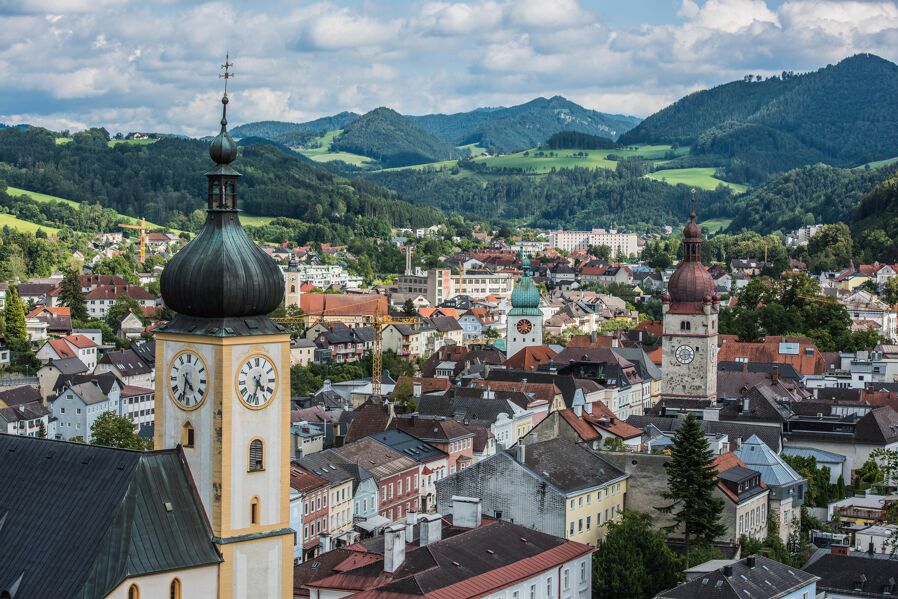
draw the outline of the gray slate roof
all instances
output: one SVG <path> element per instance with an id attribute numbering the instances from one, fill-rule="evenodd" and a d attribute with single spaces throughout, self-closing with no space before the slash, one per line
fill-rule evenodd
<path id="1" fill-rule="evenodd" d="M 211 532 L 179 451 L 139 452 L 0 434 L 0 481 L 0 568 L 0 595 L 19 584 L 13 596 L 24 599 L 31 597 L 62 597 L 78 599 L 105 597 L 127 577 L 220 563 L 220 558 L 211 540 Z"/>
<path id="2" fill-rule="evenodd" d="M 559 437 L 554 439 L 525 445 L 525 461 L 527 467 L 541 478 L 564 493 L 569 493 L 607 484 L 610 481 L 627 476 L 622 472 L 588 449 L 565 438 Z M 506 450 L 509 455 L 514 455 L 516 448 Z"/>
<path id="3" fill-rule="evenodd" d="M 698 423 L 705 434 L 728 434 L 730 444 L 734 444 L 737 439 L 747 439 L 753 435 L 757 435 L 767 446 L 777 451 L 782 449 L 782 436 L 780 428 L 750 423 L 727 421 L 719 421 L 703 420 Z M 628 417 L 626 422 L 638 428 L 644 429 L 648 424 L 652 424 L 660 430 L 666 432 L 673 432 L 682 425 L 684 420 L 675 416 L 636 415 Z"/>
<path id="4" fill-rule="evenodd" d="M 783 597 L 791 592 L 805 587 L 816 580 L 817 576 L 796 568 L 791 567 L 762 556 L 752 556 L 732 563 L 732 573 L 728 577 L 722 568 L 711 572 L 656 595 L 656 599 L 773 599 Z M 756 564 L 749 568 L 748 559 L 754 559 Z"/>
<path id="5" fill-rule="evenodd" d="M 742 446 L 733 452 L 750 468 L 760 473 L 762 481 L 766 484 L 772 486 L 787 486 L 804 479 L 778 455 L 774 452 L 756 435 L 752 436 L 743 442 Z"/>

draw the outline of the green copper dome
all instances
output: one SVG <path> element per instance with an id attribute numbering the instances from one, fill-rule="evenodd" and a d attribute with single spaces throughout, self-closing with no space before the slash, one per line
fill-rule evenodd
<path id="1" fill-rule="evenodd" d="M 537 315 L 541 314 L 539 307 L 541 298 L 539 290 L 530 277 L 525 275 L 521 279 L 519 283 L 512 292 L 511 297 L 512 309 L 508 315 Z"/>

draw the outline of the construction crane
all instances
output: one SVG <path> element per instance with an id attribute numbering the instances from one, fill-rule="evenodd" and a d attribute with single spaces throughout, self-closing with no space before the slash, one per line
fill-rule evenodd
<path id="1" fill-rule="evenodd" d="M 416 317 L 394 317 L 388 314 L 384 315 L 380 315 L 380 307 L 378 303 L 375 309 L 375 313 L 372 320 L 374 328 L 374 346 L 372 350 L 372 393 L 375 395 L 380 395 L 382 391 L 381 387 L 382 369 L 382 334 L 385 327 L 397 324 L 417 324 L 420 320 Z M 366 322 L 367 320 L 372 317 L 366 317 Z"/>
<path id="2" fill-rule="evenodd" d="M 132 229 L 139 231 L 139 261 L 144 263 L 146 251 L 146 238 L 147 228 L 145 219 L 142 217 L 139 225 L 127 223 L 118 224 L 120 228 Z"/>
<path id="3" fill-rule="evenodd" d="M 373 325 L 374 331 L 372 354 L 372 393 L 379 396 L 382 391 L 382 338 L 383 330 L 388 326 L 400 324 L 414 325 L 420 321 L 417 317 L 395 317 L 388 314 L 384 315 L 380 314 L 380 304 L 377 298 L 371 300 L 378 302 L 373 316 L 367 315 L 363 317 L 365 323 Z M 326 314 L 322 313 L 290 317 L 280 317 L 272 318 L 273 321 L 295 329 L 299 326 L 303 326 L 307 330 L 325 321 Z M 305 322 L 311 322 L 307 327 Z"/>

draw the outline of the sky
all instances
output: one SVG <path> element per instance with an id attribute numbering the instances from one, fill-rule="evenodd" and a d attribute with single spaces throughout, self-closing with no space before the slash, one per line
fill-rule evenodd
<path id="1" fill-rule="evenodd" d="M 895 0 L 472 0 L 461 1 L 361 0 L 298 1 L 294 0 L 224 0 L 209 2 L 173 0 L 0 0 L 0 123 L 31 123 L 57 130 L 104 126 L 111 132 L 156 131 L 201 136 L 216 132 L 222 83 L 217 74 L 227 51 L 236 67 L 230 90 L 229 119 L 232 125 L 257 120 L 302 121 L 347 110 L 363 112 L 385 105 L 407 114 L 466 111 L 480 106 L 514 105 L 541 96 L 562 95 L 593 110 L 644 117 L 691 92 L 753 74 L 811 71 L 864 51 L 898 62 L 898 5 Z"/>

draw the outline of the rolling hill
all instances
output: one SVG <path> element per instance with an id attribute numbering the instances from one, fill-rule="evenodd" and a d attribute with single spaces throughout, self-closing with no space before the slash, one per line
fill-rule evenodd
<path id="1" fill-rule="evenodd" d="M 560 96 L 548 98 L 537 98 L 519 106 L 483 109 L 447 115 L 442 114 L 408 117 L 439 138 L 457 145 L 473 143 L 502 152 L 511 152 L 534 147 L 543 143 L 554 134 L 563 131 L 586 133 L 614 139 L 637 124 L 640 120 L 635 117 L 607 114 L 585 108 Z"/>
<path id="2" fill-rule="evenodd" d="M 262 138 L 292 147 L 305 145 L 308 141 L 329 131 L 341 129 L 359 118 L 359 114 L 344 111 L 335 115 L 325 117 L 302 123 L 294 123 L 279 121 L 263 121 L 244 124 L 234 128 L 231 133 L 235 139 L 250 138 Z"/>
<path id="3" fill-rule="evenodd" d="M 382 107 L 371 111 L 346 126 L 330 145 L 331 149 L 369 157 L 378 161 L 386 168 L 435 162 L 451 158 L 454 147 L 429 133 L 411 120 L 388 108 Z"/>
<path id="4" fill-rule="evenodd" d="M 83 205 L 97 204 L 133 217 L 143 216 L 156 223 L 178 229 L 194 230 L 202 224 L 204 216 L 199 210 L 206 206 L 206 186 L 202 173 L 209 169 L 208 144 L 198 140 L 164 138 L 151 145 L 120 144 L 109 148 L 106 130 L 93 129 L 75 134 L 70 143 L 56 145 L 53 133 L 41 128 L 17 129 L 0 129 L 0 178 L 13 186 L 67 199 Z M 416 206 L 390 191 L 365 181 L 352 181 L 320 168 L 309 161 L 292 156 L 269 144 L 243 146 L 237 167 L 243 175 L 240 185 L 240 207 L 252 215 L 298 219 L 291 234 L 298 243 L 309 240 L 345 242 L 363 231 L 389 232 L 389 226 L 426 226 L 443 220 L 444 216 L 434 209 Z M 113 212 L 113 225 L 120 221 Z"/>
<path id="5" fill-rule="evenodd" d="M 684 166 L 725 166 L 727 177 L 741 181 L 762 182 L 772 174 L 800 166 L 822 162 L 836 166 L 851 166 L 898 156 L 898 117 L 893 109 L 894 98 L 898 96 L 898 66 L 877 56 L 863 53 L 813 72 L 797 75 L 791 73 L 761 81 L 738 81 L 691 94 L 646 119 L 620 138 L 622 144 L 653 143 L 692 144 L 691 155 L 682 161 Z"/>

